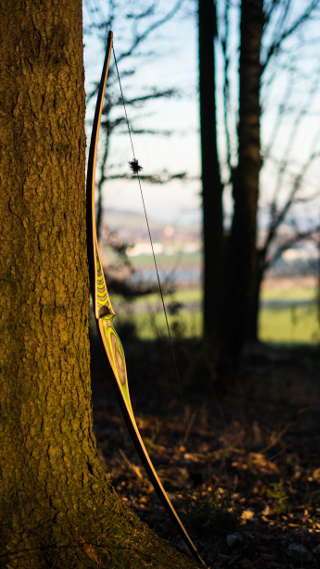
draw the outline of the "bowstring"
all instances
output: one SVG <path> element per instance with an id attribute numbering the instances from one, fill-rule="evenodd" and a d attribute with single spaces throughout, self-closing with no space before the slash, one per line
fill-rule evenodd
<path id="1" fill-rule="evenodd" d="M 138 169 L 134 173 L 138 181 L 139 188 L 143 207 L 144 215 L 148 232 L 152 253 L 157 279 L 158 286 L 164 313 L 168 337 L 175 374 L 181 389 L 181 378 L 177 362 L 174 339 L 169 322 L 169 320 L 162 287 L 156 255 L 154 249 L 151 231 L 142 186 L 141 179 L 139 173 L 139 164 L 136 157 L 131 127 L 126 107 L 119 69 L 114 47 L 112 46 L 113 55 L 120 92 L 122 105 L 124 110 L 125 118 L 131 146 L 133 160 L 137 163 Z M 217 403 L 218 413 L 219 411 L 224 426 L 227 426 L 227 421 L 225 411 L 219 400 L 219 396 L 214 398 Z M 226 470 L 226 463 L 224 459 L 222 469 L 225 473 Z"/>
<path id="2" fill-rule="evenodd" d="M 140 167 L 136 157 L 135 150 L 130 122 L 128 116 L 117 60 L 114 48 L 112 44 L 112 48 L 116 71 L 121 97 L 121 101 L 125 115 L 125 119 L 129 136 L 133 160 L 136 164 L 138 166 L 136 170 L 132 169 L 134 174 L 137 179 L 139 187 L 148 234 L 156 273 L 157 282 L 165 319 L 168 337 L 175 374 L 178 381 L 178 385 L 181 389 L 181 378 L 176 356 L 174 339 L 170 325 L 162 287 L 158 265 L 153 243 L 152 235 L 150 227 L 146 205 L 143 192 L 141 178 L 139 174 Z M 217 397 L 215 397 L 220 414 L 225 427 L 227 423 L 225 412 Z M 223 471 L 226 471 L 226 463 L 224 460 Z"/>
<path id="3" fill-rule="evenodd" d="M 174 344 L 174 340 L 169 321 L 167 308 L 165 303 L 163 290 L 160 277 L 160 273 L 154 247 L 148 216 L 142 185 L 141 178 L 139 173 L 139 164 L 136 157 L 131 126 L 129 120 L 124 96 L 118 64 L 114 48 L 112 45 L 113 54 L 121 98 L 121 101 L 125 115 L 125 119 L 129 136 L 132 153 L 133 163 L 135 163 L 138 167 L 135 171 L 133 168 L 133 173 L 138 182 L 145 220 L 155 268 L 157 283 L 163 309 L 168 337 L 171 350 L 173 364 L 175 369 L 176 376 L 178 381 L 178 385 L 181 385 L 179 369 L 178 368 Z"/>

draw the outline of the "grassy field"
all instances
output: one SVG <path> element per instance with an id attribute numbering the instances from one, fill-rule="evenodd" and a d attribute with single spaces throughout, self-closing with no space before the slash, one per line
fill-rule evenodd
<path id="1" fill-rule="evenodd" d="M 263 302 L 270 302 L 271 306 L 264 305 L 260 312 L 260 339 L 269 342 L 294 343 L 316 343 L 320 341 L 319 317 L 317 308 L 315 287 L 305 286 L 300 283 L 293 286 L 291 282 L 274 281 L 270 284 L 265 286 L 263 293 Z M 166 302 L 169 314 L 170 325 L 174 334 L 186 337 L 199 335 L 201 330 L 201 315 L 200 311 L 201 293 L 199 289 L 186 289 L 178 292 L 171 296 L 167 297 Z M 147 298 L 140 298 L 132 305 L 130 318 L 134 321 L 138 336 L 145 338 L 156 337 L 166 334 L 165 321 L 159 295 L 152 295 Z M 171 309 L 175 303 L 181 303 L 182 307 L 174 314 Z M 123 324 L 123 320 L 119 318 L 118 323 Z M 123 313 L 119 306 L 119 314 Z M 275 307 L 273 303 L 278 303 Z"/>
<path id="2" fill-rule="evenodd" d="M 307 307 L 297 307 L 280 309 L 262 308 L 260 316 L 260 339 L 269 342 L 292 343 L 320 343 L 320 336 L 319 323 L 317 316 L 316 304 L 315 303 Z"/>

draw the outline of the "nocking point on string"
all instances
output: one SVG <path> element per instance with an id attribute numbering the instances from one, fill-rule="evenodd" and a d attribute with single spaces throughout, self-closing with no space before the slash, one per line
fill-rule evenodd
<path id="1" fill-rule="evenodd" d="M 134 160 L 129 161 L 129 164 L 133 173 L 136 174 L 137 174 L 143 169 L 136 158 L 132 159 Z"/>

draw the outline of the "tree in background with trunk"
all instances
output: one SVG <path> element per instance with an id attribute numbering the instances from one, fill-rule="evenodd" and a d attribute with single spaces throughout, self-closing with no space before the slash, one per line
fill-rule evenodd
<path id="1" fill-rule="evenodd" d="M 222 230 L 220 222 L 221 216 L 217 208 L 204 213 L 204 220 L 208 217 L 213 225 L 225 233 L 222 264 L 220 253 L 211 254 L 217 243 L 211 242 L 211 248 L 204 245 L 204 308 L 209 307 L 210 288 L 218 296 L 221 306 L 216 326 L 222 322 L 220 344 L 223 348 L 223 361 L 237 363 L 245 341 L 257 340 L 258 316 L 262 281 L 267 269 L 287 247 L 299 240 L 314 236 L 319 225 L 315 219 L 307 227 L 301 227 L 297 206 L 314 202 L 317 192 L 304 193 L 307 172 L 314 165 L 318 152 L 318 133 L 299 169 L 292 170 L 292 160 L 290 154 L 300 126 L 311 107 L 317 90 L 313 81 L 303 100 L 289 102 L 302 80 L 303 65 L 312 60 L 309 51 L 302 64 L 298 57 L 308 46 L 308 41 L 303 35 L 317 15 L 320 0 L 311 0 L 301 9 L 298 5 L 294 11 L 291 1 L 243 0 L 236 6 L 228 0 L 222 2 L 198 2 L 199 38 L 203 35 L 202 26 L 209 25 L 200 18 L 202 10 L 210 11 L 214 27 L 214 5 L 218 13 L 219 44 L 207 36 L 207 51 L 211 51 L 215 45 L 217 65 L 211 62 L 212 74 L 219 68 L 219 79 L 214 95 L 209 95 L 208 83 L 200 83 L 200 103 L 201 121 L 211 123 L 213 135 L 222 134 L 215 144 L 202 134 L 201 144 L 208 147 L 207 151 L 202 148 L 202 157 L 207 152 L 215 166 L 216 178 L 209 191 L 216 196 L 224 194 L 225 202 L 232 195 L 232 206 L 229 224 L 229 210 L 224 207 L 225 226 Z M 267 108 L 269 113 L 277 107 L 277 116 L 268 144 L 261 130 Z M 276 140 L 283 122 L 286 127 L 287 145 L 281 160 L 276 161 Z M 288 89 L 284 90 L 283 99 L 274 103 L 273 91 L 276 87 L 279 73 L 288 80 Z M 277 183 L 272 195 L 261 184 L 261 174 L 272 169 Z M 267 227 L 262 240 L 258 236 L 259 203 L 264 209 Z M 216 101 L 204 117 L 201 99 L 207 96 L 215 97 Z M 279 233 L 285 223 L 291 223 L 292 233 L 284 240 L 279 240 Z M 207 165 L 203 163 L 203 196 L 207 193 L 206 171 Z M 207 277 L 217 271 L 217 281 L 212 288 Z M 215 311 L 204 314 L 204 323 L 216 318 Z M 199 42 L 200 76 L 204 56 Z M 287 119 L 293 114 L 293 128 L 288 128 Z M 204 325 L 204 333 L 211 346 L 211 340 Z M 296 50 L 292 56 L 287 48 L 293 46 Z M 235 64 L 239 45 L 239 67 Z M 318 40 L 309 33 L 311 43 Z M 203 205 L 206 210 L 208 201 L 204 198 Z M 219 161 L 216 153 L 215 145 L 219 152 Z M 218 179 L 222 180 L 222 190 Z"/>
<path id="2" fill-rule="evenodd" d="M 260 133 L 261 111 L 260 100 L 261 62 L 260 58 L 264 20 L 263 0 L 242 0 L 241 5 L 240 37 L 239 88 L 239 112 L 237 133 L 238 137 L 238 160 L 232 176 L 233 208 L 232 223 L 226 256 L 226 276 L 224 300 L 224 325 L 223 338 L 225 357 L 236 361 L 240 354 L 243 342 L 247 334 L 248 314 L 252 300 L 254 296 L 257 267 L 257 251 L 256 247 L 257 233 L 257 217 L 259 190 L 259 180 L 261 164 L 261 140 Z"/>
<path id="3" fill-rule="evenodd" d="M 199 20 L 199 88 L 202 186 L 203 238 L 204 263 L 203 268 L 203 326 L 205 338 L 215 351 L 214 358 L 218 354 L 221 342 L 222 314 L 221 292 L 223 285 L 223 271 L 224 267 L 223 252 L 223 225 L 222 186 L 218 153 L 216 94 L 216 72 L 215 63 L 216 59 L 215 50 L 217 29 L 216 10 L 214 2 L 210 1 L 199 2 L 198 16 Z"/>

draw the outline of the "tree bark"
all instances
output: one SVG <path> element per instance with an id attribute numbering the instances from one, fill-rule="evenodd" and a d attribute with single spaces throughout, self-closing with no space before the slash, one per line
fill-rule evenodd
<path id="1" fill-rule="evenodd" d="M 255 343 L 259 342 L 259 320 L 260 306 L 262 287 L 263 282 L 265 275 L 266 270 L 265 249 L 257 249 L 257 265 L 255 281 L 255 286 L 252 294 L 250 300 L 248 311 L 248 323 L 247 328 L 246 341 L 254 344 Z"/>
<path id="2" fill-rule="evenodd" d="M 85 235 L 84 171 L 85 167 L 84 102 L 81 0 L 0 0 L 0 53 L 1 65 L 0 88 L 0 218 L 1 222 L 0 301 L 1 332 L 0 425 L 0 559 L 1 566 L 21 569 L 55 567 L 72 569 L 85 567 L 132 568 L 155 567 L 159 568 L 194 567 L 193 563 L 177 554 L 157 538 L 130 513 L 111 489 L 103 466 L 98 457 L 92 426 L 88 324 L 89 299 Z"/>
<path id="3" fill-rule="evenodd" d="M 233 187 L 234 208 L 231 231 L 229 242 L 228 263 L 228 273 L 225 302 L 225 327 L 224 331 L 225 351 L 225 359 L 230 363 L 236 363 L 238 359 L 247 336 L 250 304 L 255 293 L 256 285 L 257 258 L 256 251 L 257 223 L 257 213 L 259 190 L 259 177 L 261 165 L 260 142 L 260 90 L 261 68 L 260 56 L 264 16 L 263 15 L 263 0 L 242 0 L 241 5 L 239 86 L 238 160 L 238 164 L 235 173 Z"/>
<path id="4" fill-rule="evenodd" d="M 201 149 L 202 177 L 203 231 L 203 334 L 210 348 L 211 355 L 215 356 L 219 351 L 221 331 L 221 302 L 223 271 L 223 226 L 222 187 L 217 142 L 216 103 L 215 54 L 216 18 L 216 9 L 214 0 L 201 0 L 198 4 L 199 30 L 199 91 L 200 113 Z"/>

